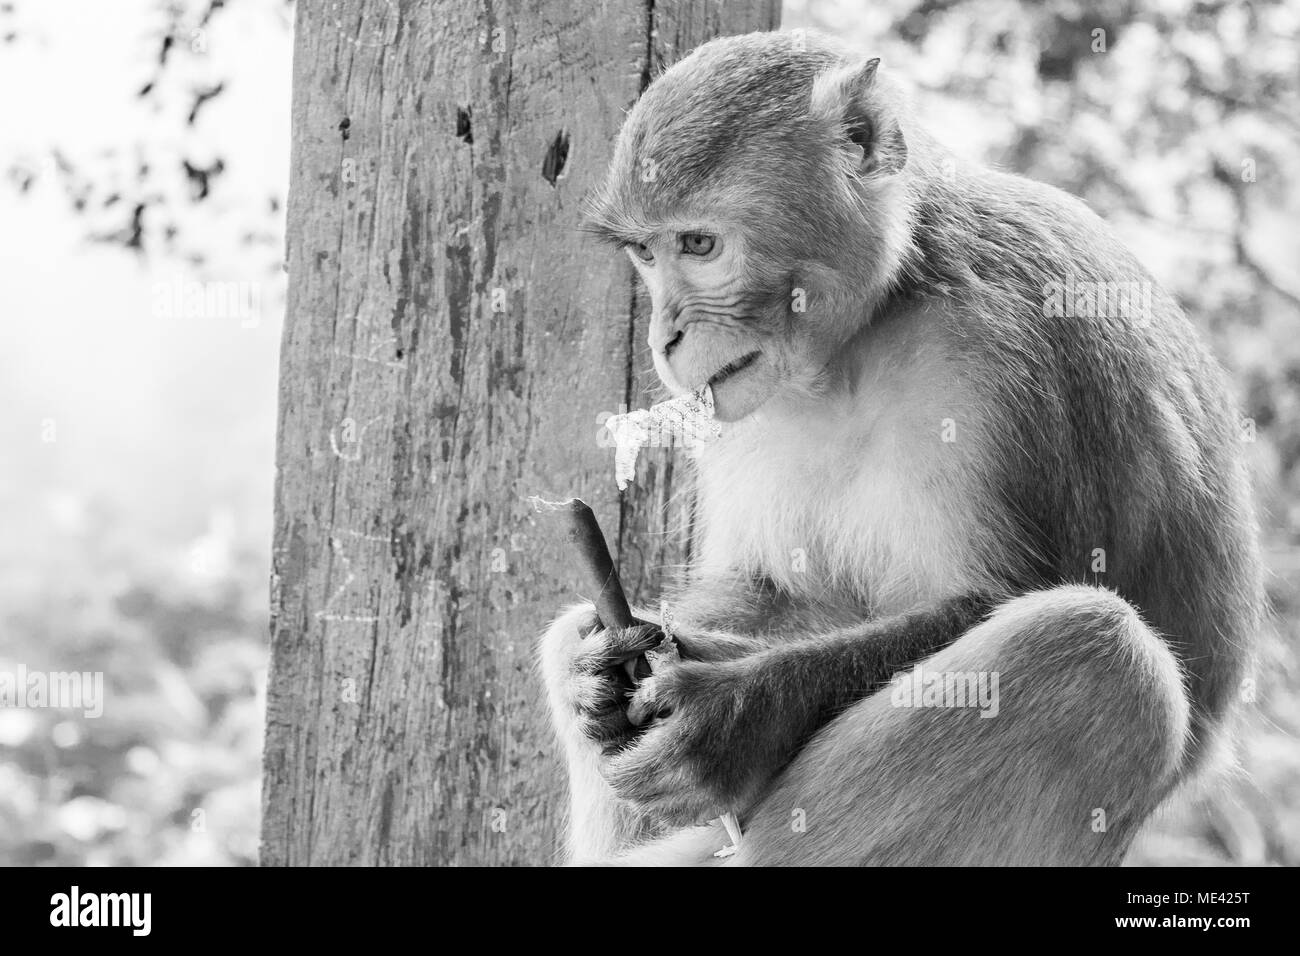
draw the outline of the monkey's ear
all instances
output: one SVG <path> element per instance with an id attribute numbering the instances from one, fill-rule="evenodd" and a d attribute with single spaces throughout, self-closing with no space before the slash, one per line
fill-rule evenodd
<path id="1" fill-rule="evenodd" d="M 885 176 L 897 173 L 906 165 L 907 146 L 894 111 L 889 105 L 890 94 L 878 86 L 876 74 L 880 58 L 872 58 L 862 64 L 830 71 L 818 77 L 812 89 L 811 108 L 813 113 L 841 127 L 847 137 L 846 149 L 852 149 L 854 163 L 859 174 L 865 177 Z"/>

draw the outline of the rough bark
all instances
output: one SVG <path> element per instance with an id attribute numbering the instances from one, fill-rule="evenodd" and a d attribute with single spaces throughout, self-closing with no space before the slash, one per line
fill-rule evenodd
<path id="1" fill-rule="evenodd" d="M 298 4 L 288 233 L 289 303 L 283 338 L 262 848 L 263 864 L 541 864 L 553 859 L 565 800 L 533 663 L 533 639 L 578 584 L 563 544 L 529 508 L 525 496 L 586 496 L 605 526 L 631 594 L 652 601 L 664 567 L 682 559 L 687 501 L 664 454 L 621 501 L 612 482 L 611 451 L 598 442 L 598 416 L 650 395 L 643 313 L 628 266 L 579 234 L 580 201 L 602 173 L 620 120 L 654 71 L 714 35 L 775 27 L 779 2 L 530 0 L 344 0 Z"/>

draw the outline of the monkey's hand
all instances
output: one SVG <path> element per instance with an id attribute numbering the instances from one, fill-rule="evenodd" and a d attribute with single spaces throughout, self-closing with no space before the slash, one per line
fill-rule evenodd
<path id="1" fill-rule="evenodd" d="M 772 776 L 794 755 L 806 736 L 804 717 L 783 706 L 786 694 L 773 694 L 781 685 L 767 653 L 737 659 L 711 662 L 686 660 L 662 668 L 640 684 L 628 708 L 628 720 L 640 726 L 651 720 L 643 735 L 603 762 L 601 771 L 618 796 L 671 824 L 689 824 L 745 808 L 757 798 Z"/>
<path id="2" fill-rule="evenodd" d="M 633 686 L 623 664 L 662 642 L 662 634 L 654 624 L 644 623 L 625 629 L 600 630 L 594 606 L 588 602 L 569 608 L 544 635 L 541 648 L 543 670 L 553 715 L 558 726 L 610 753 L 628 742 L 638 731 L 627 719 L 627 705 Z"/>
<path id="3" fill-rule="evenodd" d="M 689 823 L 747 809 L 817 730 L 849 705 L 883 687 L 903 665 L 921 660 L 947 646 L 987 616 L 990 600 L 986 594 L 956 596 L 924 608 L 817 636 L 779 643 L 747 656 L 715 661 L 687 660 L 661 669 L 639 686 L 627 711 L 633 725 L 651 721 L 643 734 L 602 764 L 601 771 L 618 796 L 673 823 Z"/>

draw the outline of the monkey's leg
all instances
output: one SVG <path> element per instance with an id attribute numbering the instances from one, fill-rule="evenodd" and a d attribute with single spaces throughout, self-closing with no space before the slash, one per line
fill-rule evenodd
<path id="1" fill-rule="evenodd" d="M 1172 787 L 1185 749 L 1189 712 L 1178 666 L 1166 645 L 1121 598 L 1108 591 L 1084 586 L 1064 586 L 1010 600 L 952 645 L 922 662 L 922 674 L 984 676 L 988 690 L 997 674 L 996 704 L 986 698 L 984 707 L 912 706 L 918 699 L 892 684 L 850 707 L 815 736 L 745 819 L 740 851 L 728 862 L 737 865 L 1118 864 L 1140 824 Z"/>
<path id="2" fill-rule="evenodd" d="M 652 821 L 618 800 L 599 772 L 602 745 L 584 732 L 582 707 L 590 704 L 591 694 L 612 691 L 599 686 L 600 675 L 584 674 L 574 668 L 575 660 L 589 647 L 583 643 L 596 621 L 593 605 L 586 602 L 569 609 L 546 630 L 540 641 L 540 664 L 549 702 L 553 725 L 568 769 L 570 802 L 567 847 L 570 858 L 582 860 L 608 856 L 653 834 Z M 620 714 L 626 703 L 619 698 Z"/>

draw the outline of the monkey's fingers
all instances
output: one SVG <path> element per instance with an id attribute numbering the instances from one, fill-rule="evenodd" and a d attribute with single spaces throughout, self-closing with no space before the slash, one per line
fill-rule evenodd
<path id="1" fill-rule="evenodd" d="M 662 726 L 652 726 L 641 734 L 634 743 L 601 763 L 601 773 L 617 795 L 667 823 L 685 825 L 706 818 L 701 809 L 702 791 L 694 777 L 679 759 L 672 731 Z"/>
<path id="2" fill-rule="evenodd" d="M 657 624 L 641 622 L 632 627 L 608 631 L 605 641 L 605 650 L 607 655 L 621 662 L 642 654 L 658 646 L 663 641 L 663 633 Z"/>
<path id="3" fill-rule="evenodd" d="M 587 639 L 582 652 L 574 658 L 573 668 L 581 673 L 594 674 L 616 667 L 658 645 L 662 639 L 662 634 L 655 625 L 642 624 L 630 628 L 605 630 L 592 635 Z"/>
<path id="4" fill-rule="evenodd" d="M 585 641 L 601 629 L 601 622 L 596 612 L 594 605 L 587 605 L 587 614 L 581 620 L 578 625 L 578 633 L 580 638 Z"/>
<path id="5" fill-rule="evenodd" d="M 622 672 L 616 669 L 606 676 L 583 676 L 575 680 L 572 700 L 579 731 L 585 737 L 601 746 L 602 750 L 619 749 L 637 731 L 626 718 L 626 701 L 632 685 Z"/>
<path id="6" fill-rule="evenodd" d="M 636 732 L 618 704 L 610 704 L 604 709 L 583 714 L 579 723 L 579 730 L 586 738 L 599 746 L 603 754 L 614 753 L 621 749 Z"/>
<path id="7" fill-rule="evenodd" d="M 639 684 L 628 705 L 627 712 L 627 719 L 634 727 L 640 727 L 651 720 L 668 716 L 673 712 L 670 703 L 662 698 L 666 695 L 660 693 L 659 679 L 653 676 L 648 676 Z"/>

